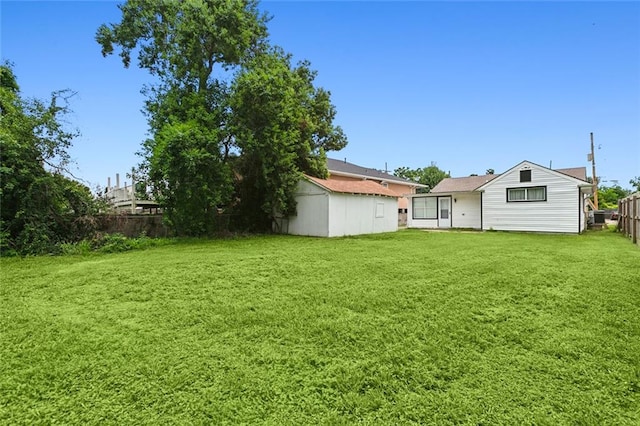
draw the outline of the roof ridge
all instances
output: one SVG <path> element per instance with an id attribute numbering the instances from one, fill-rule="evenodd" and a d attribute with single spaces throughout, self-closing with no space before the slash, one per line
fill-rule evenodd
<path id="1" fill-rule="evenodd" d="M 386 171 L 382 171 L 378 169 L 362 166 L 342 160 L 331 158 L 327 158 L 327 168 L 335 174 L 345 173 L 346 174 L 357 175 L 363 177 L 384 180 L 388 181 L 399 182 L 410 185 L 414 185 L 420 187 L 425 186 L 417 182 L 399 177 L 389 173 Z"/>

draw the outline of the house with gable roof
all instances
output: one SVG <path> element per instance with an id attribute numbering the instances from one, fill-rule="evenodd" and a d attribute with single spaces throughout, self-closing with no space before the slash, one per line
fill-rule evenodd
<path id="1" fill-rule="evenodd" d="M 329 173 L 328 180 L 305 175 L 298 184 L 295 196 L 297 204 L 295 216 L 276 219 L 275 231 L 297 235 L 319 236 L 330 237 L 396 231 L 399 224 L 405 225 L 408 203 L 407 195 L 416 193 L 417 188 L 426 188 L 426 186 L 415 182 L 400 178 L 376 169 L 359 166 L 345 160 L 327 159 L 327 166 Z"/>
<path id="2" fill-rule="evenodd" d="M 372 180 L 340 180 L 322 179 L 306 175 L 299 181 L 295 196 L 297 204 L 295 216 L 277 219 L 277 227 L 280 232 L 296 235 L 330 237 L 389 232 L 395 232 L 398 228 L 398 197 L 396 193 Z"/>
<path id="3" fill-rule="evenodd" d="M 360 181 L 365 180 L 375 182 L 390 190 L 398 196 L 398 203 L 399 221 L 402 226 L 406 223 L 406 217 L 409 201 L 407 196 L 415 193 L 421 188 L 427 188 L 427 186 L 419 183 L 398 177 L 377 169 L 364 167 L 342 160 L 327 158 L 327 166 L 329 173 L 329 180 L 336 181 Z"/>
<path id="4" fill-rule="evenodd" d="M 502 174 L 464 177 L 460 178 L 447 178 L 442 181 L 428 194 L 417 194 L 409 196 L 407 226 L 413 228 L 468 228 L 486 230 L 574 233 L 579 233 L 585 230 L 587 225 L 587 199 L 592 192 L 592 184 L 586 180 L 586 168 L 552 169 L 527 161 L 523 161 Z"/>

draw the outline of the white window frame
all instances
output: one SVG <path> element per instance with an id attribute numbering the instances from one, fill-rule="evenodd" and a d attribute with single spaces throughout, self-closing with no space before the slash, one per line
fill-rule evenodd
<path id="1" fill-rule="evenodd" d="M 506 192 L 507 202 L 543 202 L 547 201 L 547 186 L 536 186 L 534 187 L 525 187 L 507 188 Z M 524 191 L 524 199 L 516 199 L 511 195 L 517 191 Z M 537 191 L 532 190 L 542 190 L 543 198 L 532 198 Z"/>
<path id="2" fill-rule="evenodd" d="M 437 197 L 412 197 L 412 219 L 438 219 L 438 201 Z M 419 203 L 423 203 L 423 205 L 416 208 L 416 201 Z M 434 206 L 428 206 L 428 202 L 432 202 Z M 416 213 L 419 212 L 424 212 L 418 216 Z M 430 212 L 432 215 L 431 217 Z"/>

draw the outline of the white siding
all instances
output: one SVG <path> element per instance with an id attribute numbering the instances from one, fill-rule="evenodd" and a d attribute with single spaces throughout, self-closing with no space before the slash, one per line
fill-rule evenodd
<path id="1" fill-rule="evenodd" d="M 459 193 L 443 193 L 430 195 L 431 198 L 444 197 L 451 197 L 451 209 L 452 218 L 451 227 L 456 228 L 468 228 L 481 229 L 480 193 L 468 192 Z M 408 210 L 407 228 L 439 228 L 439 223 L 437 219 L 413 219 L 413 203 L 409 201 Z"/>
<path id="2" fill-rule="evenodd" d="M 328 237 L 398 231 L 398 203 L 397 198 L 367 195 L 332 193 L 303 179 L 298 185 L 296 194 L 297 208 L 297 215 L 283 221 L 283 231 L 290 234 L 311 236 Z"/>
<path id="3" fill-rule="evenodd" d="M 396 198 L 368 195 L 332 193 L 329 199 L 329 228 L 328 237 L 398 231 L 398 203 Z"/>
<path id="4" fill-rule="evenodd" d="M 480 193 L 451 193 L 452 203 L 452 227 L 457 228 L 468 228 L 481 229 L 481 222 Z"/>
<path id="5" fill-rule="evenodd" d="M 531 163 L 525 163 L 492 181 L 484 187 L 485 191 L 482 198 L 483 214 L 483 229 L 518 231 L 579 233 L 579 218 L 581 208 L 579 190 L 576 180 L 559 174 Z M 546 186 L 546 201 L 532 202 L 507 202 L 507 188 L 533 187 Z M 524 167 L 529 167 L 531 171 L 531 182 L 520 182 L 520 170 Z"/>
<path id="6" fill-rule="evenodd" d="M 284 231 L 295 235 L 320 236 L 325 237 L 329 236 L 329 219 L 328 214 L 329 198 L 330 194 L 321 188 L 305 180 L 300 180 L 296 194 L 297 208 L 297 215 L 289 218 L 288 223 L 288 228 Z"/>

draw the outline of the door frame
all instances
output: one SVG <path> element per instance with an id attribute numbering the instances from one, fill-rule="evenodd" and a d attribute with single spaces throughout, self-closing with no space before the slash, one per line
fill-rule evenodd
<path id="1" fill-rule="evenodd" d="M 437 197 L 437 206 L 438 228 L 452 228 L 452 196 L 445 196 L 443 197 Z M 441 210 L 441 200 L 448 200 L 448 218 L 444 220 L 441 216 L 442 211 Z"/>

